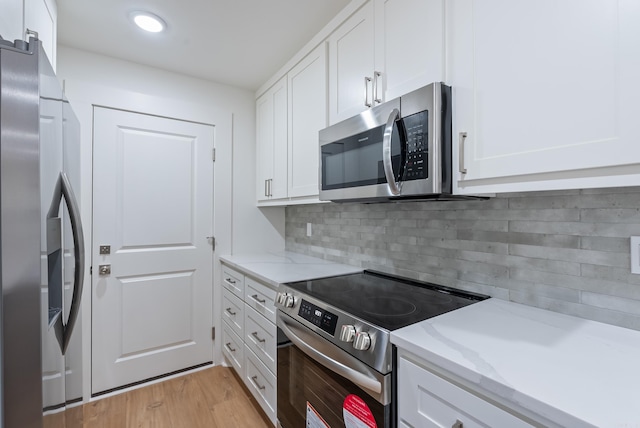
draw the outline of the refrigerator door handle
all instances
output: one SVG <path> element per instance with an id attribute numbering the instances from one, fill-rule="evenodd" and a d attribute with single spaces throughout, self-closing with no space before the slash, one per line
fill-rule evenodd
<path id="1" fill-rule="evenodd" d="M 69 180 L 65 172 L 61 172 L 56 183 L 53 200 L 47 215 L 47 219 L 57 217 L 59 212 L 60 204 L 63 196 L 69 212 L 74 244 L 74 259 L 75 263 L 74 276 L 74 282 L 71 306 L 68 319 L 65 326 L 62 315 L 58 321 L 62 327 L 62 337 L 58 336 L 63 356 L 66 352 L 80 311 L 80 305 L 83 289 L 85 262 L 84 238 L 79 207 Z"/>

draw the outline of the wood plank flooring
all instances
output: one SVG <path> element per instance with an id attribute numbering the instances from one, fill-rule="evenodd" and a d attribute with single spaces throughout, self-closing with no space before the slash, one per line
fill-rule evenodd
<path id="1" fill-rule="evenodd" d="M 62 414 L 52 415 L 45 418 L 44 428 L 55 428 L 62 427 L 66 416 L 67 427 L 80 428 L 215 428 L 232 427 L 273 428 L 255 400 L 230 368 L 218 366 L 117 395 L 88 403 L 81 407 L 82 411 L 70 409 Z"/>

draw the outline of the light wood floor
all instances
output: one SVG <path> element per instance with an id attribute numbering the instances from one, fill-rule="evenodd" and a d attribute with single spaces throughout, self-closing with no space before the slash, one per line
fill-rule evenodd
<path id="1" fill-rule="evenodd" d="M 107 398 L 92 402 L 60 414 L 45 417 L 44 428 L 64 427 L 65 419 L 67 427 L 90 428 L 215 428 L 231 427 L 274 428 L 270 423 L 253 398 L 230 368 L 218 366 Z"/>

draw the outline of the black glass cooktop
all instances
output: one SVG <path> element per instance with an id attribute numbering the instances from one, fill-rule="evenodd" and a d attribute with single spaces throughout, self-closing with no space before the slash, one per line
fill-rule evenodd
<path id="1" fill-rule="evenodd" d="M 410 280 L 373 271 L 365 271 L 361 273 L 290 283 L 286 285 L 296 290 L 306 294 L 335 307 L 351 315 L 390 331 L 466 306 L 489 297 L 484 295 L 467 292 L 434 284 Z"/>

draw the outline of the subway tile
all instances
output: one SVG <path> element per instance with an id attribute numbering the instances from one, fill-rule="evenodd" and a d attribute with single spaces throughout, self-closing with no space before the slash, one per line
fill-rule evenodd
<path id="1" fill-rule="evenodd" d="M 544 259 L 568 261 L 578 261 L 591 264 L 622 267 L 628 267 L 630 262 L 628 258 L 621 253 L 617 253 L 596 251 L 575 249 L 542 247 L 514 244 L 509 244 L 509 254 L 518 256 L 539 258 Z"/>
<path id="2" fill-rule="evenodd" d="M 614 223 L 618 224 L 623 223 L 630 223 L 636 225 L 638 231 L 640 234 L 640 208 L 626 208 L 604 209 L 601 208 L 597 209 L 581 209 L 581 221 L 595 223 Z"/>
<path id="3" fill-rule="evenodd" d="M 632 274 L 629 268 L 623 267 L 625 268 L 607 266 L 584 264 L 580 264 L 580 275 L 586 278 L 591 278 L 599 280 L 604 280 L 625 283 L 632 285 L 640 286 L 640 274 Z"/>
<path id="4" fill-rule="evenodd" d="M 580 237 L 575 235 L 563 235 L 539 233 L 532 233 L 510 232 L 507 237 L 507 242 L 513 244 L 517 244 L 539 246 L 561 248 L 567 248 L 580 249 Z"/>
<path id="5" fill-rule="evenodd" d="M 581 303 L 592 306 L 631 314 L 640 315 L 640 300 L 628 299 L 608 295 L 582 291 L 581 294 Z"/>
<path id="6" fill-rule="evenodd" d="M 629 253 L 630 249 L 630 241 L 628 237 L 604 237 L 584 236 L 580 238 L 580 249 L 623 253 Z"/>

